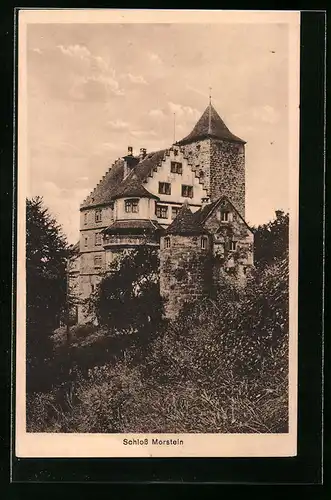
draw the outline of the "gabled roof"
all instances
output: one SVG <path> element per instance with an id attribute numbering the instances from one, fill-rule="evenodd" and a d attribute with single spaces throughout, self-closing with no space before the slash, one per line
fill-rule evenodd
<path id="1" fill-rule="evenodd" d="M 84 201 L 81 205 L 81 208 L 88 208 L 88 207 L 110 203 L 112 200 L 112 195 L 117 189 L 123 178 L 124 172 L 124 159 L 118 159 L 109 170 L 88 197 Z"/>
<path id="2" fill-rule="evenodd" d="M 124 197 L 153 198 L 158 200 L 159 197 L 151 193 L 142 185 L 134 171 L 129 177 L 123 180 L 116 190 L 112 195 L 112 200 Z"/>
<path id="3" fill-rule="evenodd" d="M 224 200 L 228 201 L 227 202 L 232 208 L 250 231 L 250 232 L 254 233 L 253 232 L 252 228 L 249 227 L 245 220 L 241 215 L 233 204 L 229 199 L 227 196 L 223 195 L 216 200 L 215 201 L 208 204 L 196 211 L 193 215 L 195 221 L 203 226 L 205 222 L 209 217 L 217 206 Z"/>
<path id="4" fill-rule="evenodd" d="M 147 233 L 164 232 L 164 229 L 157 221 L 136 219 L 137 220 L 117 220 L 112 224 L 102 231 L 102 233 L 107 234 L 115 234 L 120 233 L 129 234 L 135 233 L 142 234 Z"/>
<path id="5" fill-rule="evenodd" d="M 193 235 L 204 234 L 207 232 L 200 223 L 200 221 L 194 217 L 194 215 L 190 209 L 186 201 L 182 206 L 173 222 L 169 225 L 164 234 L 170 234 Z"/>
<path id="6" fill-rule="evenodd" d="M 178 144 L 184 144 L 208 138 L 215 138 L 235 142 L 244 143 L 246 142 L 233 134 L 227 127 L 213 106 L 210 103 L 198 121 L 193 129 L 190 134 L 180 141 L 179 140 Z"/>
<path id="7" fill-rule="evenodd" d="M 144 182 L 153 170 L 162 160 L 165 154 L 166 150 L 161 150 L 147 154 L 145 158 L 134 166 L 128 176 L 124 180 L 124 159 L 120 159 L 116 161 L 89 196 L 84 201 L 81 205 L 81 209 L 110 203 L 114 199 L 113 195 L 117 194 L 119 190 L 119 185 L 121 185 L 121 189 L 123 189 L 125 183 L 129 183 L 134 174 L 140 182 Z M 131 196 L 139 196 L 137 193 Z"/>

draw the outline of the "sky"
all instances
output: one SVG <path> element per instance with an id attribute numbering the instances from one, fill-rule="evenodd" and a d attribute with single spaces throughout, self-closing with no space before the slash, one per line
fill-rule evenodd
<path id="1" fill-rule="evenodd" d="M 29 24 L 27 34 L 28 197 L 37 195 L 43 196 L 45 204 L 61 225 L 70 243 L 75 243 L 79 237 L 79 206 L 116 159 L 126 154 L 128 146 L 133 146 L 135 154 L 143 147 L 150 151 L 171 147 L 174 136 L 174 113 L 176 113 L 176 141 L 182 138 L 190 132 L 208 104 L 209 87 L 211 87 L 213 105 L 232 132 L 246 141 L 246 219 L 249 224 L 258 225 L 274 218 L 276 209 L 288 210 L 289 129 L 288 118 L 288 24 L 54 24 Z"/>

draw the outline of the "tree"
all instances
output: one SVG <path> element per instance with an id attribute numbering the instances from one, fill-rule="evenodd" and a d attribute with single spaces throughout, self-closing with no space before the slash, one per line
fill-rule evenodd
<path id="1" fill-rule="evenodd" d="M 61 228 L 44 205 L 42 197 L 37 196 L 26 200 L 26 277 L 27 311 L 26 323 L 27 333 L 27 382 L 32 382 L 32 372 L 47 363 L 51 355 L 51 348 L 50 335 L 58 325 L 66 303 L 66 264 L 69 253 L 66 239 L 62 232 Z M 34 373 L 38 379 L 36 372 Z"/>
<path id="2" fill-rule="evenodd" d="M 287 257 L 289 244 L 289 215 L 280 210 L 275 212 L 277 218 L 267 223 L 259 226 L 255 229 L 254 240 L 254 260 L 256 267 L 263 268 L 267 265 L 274 263 L 278 259 Z"/>
<path id="3" fill-rule="evenodd" d="M 99 324 L 108 328 L 113 334 L 133 334 L 136 341 L 144 344 L 148 341 L 162 321 L 163 307 L 159 289 L 159 265 L 158 252 L 155 248 L 141 247 L 124 254 L 115 260 L 91 297 L 89 303 L 89 312 L 97 318 Z"/>

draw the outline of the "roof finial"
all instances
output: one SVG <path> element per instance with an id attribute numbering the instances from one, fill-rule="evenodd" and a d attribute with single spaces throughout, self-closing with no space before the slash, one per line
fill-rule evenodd
<path id="1" fill-rule="evenodd" d="M 211 95 L 212 87 L 209 87 L 209 121 L 208 130 L 208 134 L 211 134 L 211 100 L 212 96 Z"/>

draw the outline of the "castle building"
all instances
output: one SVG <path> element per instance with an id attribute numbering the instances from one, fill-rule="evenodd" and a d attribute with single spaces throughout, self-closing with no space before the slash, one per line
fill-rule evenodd
<path id="1" fill-rule="evenodd" d="M 253 234 L 245 222 L 245 141 L 232 134 L 210 102 L 190 134 L 167 149 L 149 153 L 142 147 L 139 155 L 134 155 L 131 146 L 125 156 L 115 161 L 111 167 L 80 207 L 80 226 L 78 291 L 82 301 L 92 293 L 100 280 L 100 276 L 122 249 L 145 245 L 153 246 L 160 249 L 160 286 L 167 303 L 167 315 L 174 316 L 185 301 L 193 300 L 207 293 L 210 280 L 217 281 L 225 269 L 236 268 L 236 276 L 243 276 L 249 266 L 253 266 Z M 206 264 L 211 255 L 219 257 L 211 276 L 209 268 Z M 83 321 L 83 313 L 78 311 L 78 320 Z"/>

